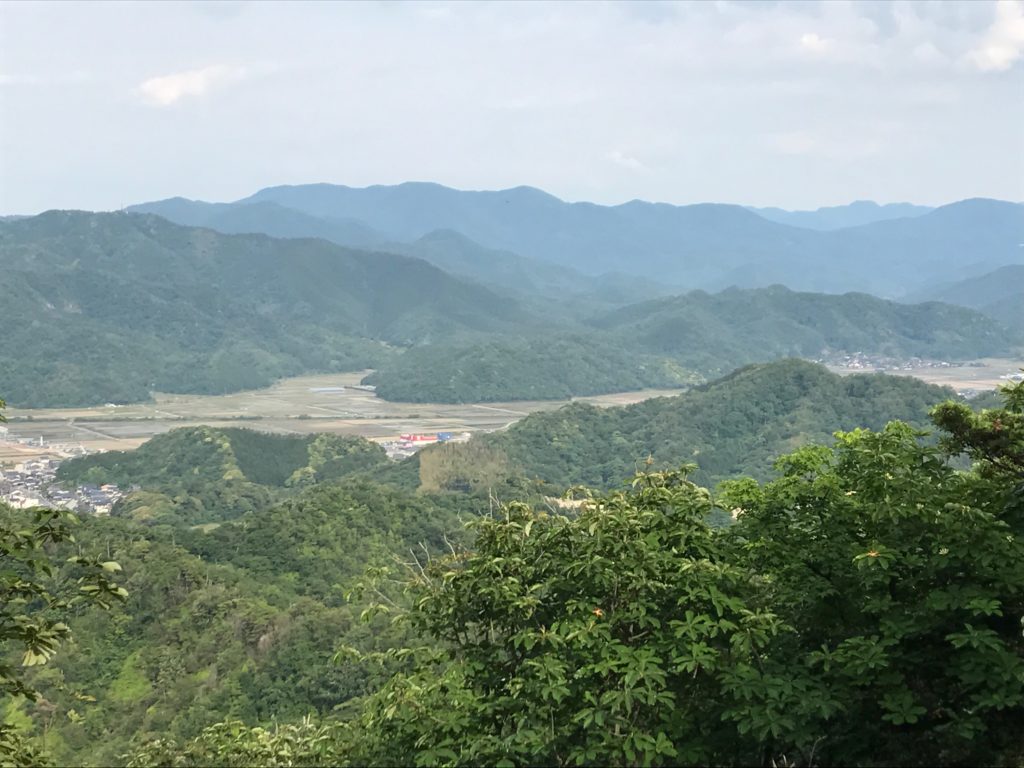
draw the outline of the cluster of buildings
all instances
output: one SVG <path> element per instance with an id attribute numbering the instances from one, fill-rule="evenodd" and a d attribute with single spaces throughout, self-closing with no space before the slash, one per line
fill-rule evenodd
<path id="1" fill-rule="evenodd" d="M 401 459 L 412 455 L 423 447 L 439 443 L 458 442 L 464 442 L 470 439 L 472 433 L 464 432 L 457 435 L 451 432 L 440 432 L 424 434 L 402 434 L 397 441 L 386 441 L 382 443 L 390 459 Z"/>
<path id="2" fill-rule="evenodd" d="M 861 370 L 875 372 L 886 372 L 911 371 L 926 368 L 951 368 L 961 364 L 952 362 L 932 360 L 916 357 L 901 359 L 875 354 L 868 354 L 860 352 L 838 354 L 813 361 L 818 363 L 855 370 Z"/>
<path id="3" fill-rule="evenodd" d="M 56 481 L 56 473 L 59 461 L 48 458 L 39 458 L 24 461 L 9 469 L 0 470 L 0 501 L 13 507 L 23 509 L 38 507 L 66 509 L 84 514 L 109 515 L 115 503 L 124 495 L 116 485 L 109 484 L 101 486 L 83 485 L 71 490 L 60 487 Z"/>

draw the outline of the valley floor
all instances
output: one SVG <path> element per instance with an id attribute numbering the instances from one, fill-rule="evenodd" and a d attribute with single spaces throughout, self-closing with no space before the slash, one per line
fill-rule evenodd
<path id="1" fill-rule="evenodd" d="M 495 431 L 533 412 L 557 409 L 568 401 L 558 400 L 476 404 L 415 404 L 384 401 L 369 390 L 355 388 L 367 372 L 306 376 L 287 379 L 265 389 L 215 396 L 157 394 L 153 403 L 68 409 L 7 409 L 9 440 L 0 439 L 0 464 L 38 457 L 65 457 L 83 448 L 89 452 L 134 449 L 154 435 L 179 427 L 200 425 L 245 427 L 280 433 L 304 434 L 321 432 L 362 436 L 378 442 L 390 441 L 405 433 L 464 432 Z M 647 390 L 577 398 L 601 406 L 624 405 L 656 397 L 674 395 L 681 390 Z"/>
<path id="2" fill-rule="evenodd" d="M 951 387 L 961 395 L 969 397 L 980 392 L 994 389 L 1011 381 L 1011 377 L 1019 374 L 1024 366 L 1024 358 L 984 358 L 965 365 L 954 364 L 939 366 L 929 364 L 912 367 L 903 367 L 884 370 L 886 374 L 912 376 L 932 384 Z M 829 370 L 842 375 L 858 373 L 872 372 L 871 368 L 860 366 L 828 365 Z"/>
<path id="3" fill-rule="evenodd" d="M 248 427 L 278 433 L 304 434 L 321 432 L 362 436 L 378 442 L 395 441 L 402 433 L 483 432 L 501 429 L 532 412 L 554 410 L 568 401 L 556 400 L 476 404 L 433 404 L 388 402 L 357 386 L 367 372 L 352 373 L 304 376 L 283 380 L 268 388 L 217 396 L 157 394 L 153 403 L 68 409 L 8 409 L 7 440 L 0 433 L 0 465 L 41 457 L 66 457 L 82 451 L 132 450 L 153 436 L 178 427 L 201 425 Z M 1024 359 L 986 358 L 972 364 L 943 367 L 927 366 L 886 370 L 891 374 L 911 376 L 969 395 L 1004 384 L 1024 366 Z M 681 390 L 647 390 L 577 398 L 601 406 L 621 406 L 657 397 L 675 395 Z M 830 365 L 830 370 L 842 374 L 871 372 L 871 368 Z"/>

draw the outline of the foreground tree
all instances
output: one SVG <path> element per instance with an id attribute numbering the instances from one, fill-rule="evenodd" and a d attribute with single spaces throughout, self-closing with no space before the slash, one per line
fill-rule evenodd
<path id="1" fill-rule="evenodd" d="M 78 520 L 69 512 L 38 509 L 18 512 L 0 504 L 0 704 L 6 705 L 14 696 L 35 699 L 37 695 L 26 677 L 26 668 L 45 664 L 72 633 L 65 620 L 82 602 L 108 607 L 112 601 L 123 599 L 128 593 L 114 582 L 114 574 L 121 569 L 117 563 L 79 556 L 59 558 L 60 545 L 73 542 L 72 527 Z M 11 727 L 0 721 L 0 764 L 39 764 L 44 758 L 25 738 Z"/>
<path id="2" fill-rule="evenodd" d="M 355 731 L 355 762 L 609 764 L 1015 764 L 1021 751 L 1017 724 L 1024 715 L 1024 555 L 1019 466 L 1021 386 L 1006 390 L 1007 408 L 978 415 L 952 405 L 936 409 L 934 421 L 951 429 L 942 448 L 928 446 L 905 424 L 838 435 L 834 448 L 808 447 L 778 461 L 779 479 L 762 486 L 749 479 L 728 484 L 720 501 L 738 517 L 738 523 L 720 536 L 706 526 L 711 499 L 679 473 L 639 475 L 629 491 L 589 500 L 575 519 L 547 516 L 513 504 L 503 519 L 480 521 L 475 553 L 433 564 L 416 579 L 411 621 L 437 643 L 418 652 L 416 672 L 397 677 L 367 705 Z M 969 473 L 952 468 L 946 455 L 967 450 L 980 462 Z"/>
<path id="3" fill-rule="evenodd" d="M 976 415 L 952 405 L 935 410 L 936 423 L 949 429 L 940 447 L 930 446 L 906 424 L 838 435 L 834 447 L 806 447 L 778 461 L 779 478 L 762 486 L 750 479 L 729 483 L 717 501 L 737 517 L 736 525 L 719 531 L 706 524 L 715 504 L 709 493 L 686 480 L 686 471 L 639 474 L 626 491 L 586 496 L 572 516 L 545 514 L 516 503 L 475 524 L 475 550 L 415 565 L 406 603 L 386 596 L 380 610 L 395 612 L 428 642 L 385 654 L 407 668 L 362 702 L 354 719 L 320 732 L 309 725 L 289 736 L 286 751 L 291 764 L 415 765 L 682 765 L 1019 765 L 1022 754 L 1019 724 L 1024 716 L 1024 562 L 1019 455 L 1022 385 L 1006 391 L 1007 408 Z M 186 746 L 161 745 L 133 764 L 195 765 L 211 760 L 237 765 L 269 744 L 267 733 L 225 726 Z M 970 472 L 951 467 L 948 454 L 964 452 L 976 458 Z"/>

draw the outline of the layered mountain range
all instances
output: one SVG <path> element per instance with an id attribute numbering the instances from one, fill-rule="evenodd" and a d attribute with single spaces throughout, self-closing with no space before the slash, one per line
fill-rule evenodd
<path id="1" fill-rule="evenodd" d="M 498 191 L 463 191 L 427 183 L 406 184 L 361 188 L 324 184 L 270 187 L 233 203 L 207 203 L 177 198 L 134 206 L 130 210 L 154 213 L 183 224 L 233 232 L 257 231 L 276 236 L 314 236 L 357 247 L 403 243 L 415 254 L 430 259 L 430 246 L 418 249 L 415 242 L 440 230 L 452 230 L 492 251 L 503 251 L 591 276 L 615 272 L 681 289 L 719 290 L 728 286 L 759 287 L 780 283 L 795 289 L 829 292 L 862 291 L 894 299 L 952 280 L 976 276 L 1008 264 L 1024 263 L 1024 205 L 984 199 L 968 199 L 928 211 L 916 206 L 853 205 L 783 216 L 774 208 L 757 212 L 735 205 L 705 204 L 680 206 L 634 201 L 614 206 L 566 202 L 535 188 L 521 187 Z M 475 266 L 465 275 L 482 279 Z"/>
<path id="2" fill-rule="evenodd" d="M 1 310 L 6 321 L 0 357 L 0 391 L 12 405 L 61 406 L 144 400 L 154 391 L 220 393 L 266 385 L 282 376 L 372 368 L 381 396 L 401 400 L 457 402 L 549 398 L 688 384 L 755 362 L 844 351 L 954 359 L 1012 354 L 1020 346 L 1024 206 L 989 200 L 967 200 L 927 212 L 861 204 L 809 213 L 817 229 L 778 223 L 739 206 L 567 203 L 532 188 L 467 193 L 428 183 L 359 189 L 327 185 L 269 188 L 236 203 L 205 203 L 174 199 L 115 213 L 55 212 L 0 221 Z M 828 230 L 829 221 L 874 215 L 876 221 Z M 879 297 L 899 296 L 925 304 L 896 303 Z"/>

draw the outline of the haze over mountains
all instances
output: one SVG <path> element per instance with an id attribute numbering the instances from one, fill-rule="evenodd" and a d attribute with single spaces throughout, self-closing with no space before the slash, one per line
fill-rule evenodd
<path id="1" fill-rule="evenodd" d="M 817 230 L 831 230 L 868 224 L 876 222 L 900 218 L 911 218 L 931 212 L 935 208 L 907 203 L 893 203 L 881 205 L 873 201 L 861 200 L 842 206 L 823 207 L 812 211 L 789 211 L 775 207 L 761 208 L 748 208 L 764 218 L 788 225 Z"/>
<path id="2" fill-rule="evenodd" d="M 717 290 L 731 286 L 758 287 L 779 283 L 794 289 L 830 292 L 861 291 L 896 299 L 942 282 L 976 276 L 1008 264 L 1024 263 L 1024 205 L 985 199 L 964 200 L 923 213 L 919 208 L 853 205 L 842 210 L 824 209 L 811 215 L 817 229 L 781 224 L 740 206 L 712 204 L 682 206 L 634 201 L 616 206 L 565 202 L 536 188 L 522 187 L 499 191 L 465 192 L 426 182 L 358 188 L 326 184 L 272 187 L 233 203 L 202 203 L 179 198 L 134 206 L 128 209 L 159 214 L 177 222 L 234 232 L 250 229 L 281 236 L 323 236 L 345 245 L 379 247 L 391 242 L 411 243 L 438 230 L 453 230 L 488 249 L 495 249 L 594 276 L 613 271 L 685 289 Z M 837 221 L 866 221 L 859 226 L 830 229 Z M 892 218 L 897 212 L 912 213 L 910 217 Z"/>
<path id="3" fill-rule="evenodd" d="M 909 297 L 910 300 L 930 300 L 954 303 L 980 311 L 1010 328 L 1024 330 L 1024 265 L 1008 265 L 980 276 L 945 284 Z"/>

